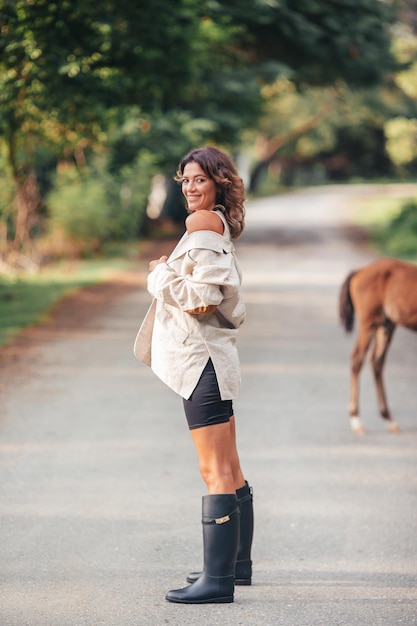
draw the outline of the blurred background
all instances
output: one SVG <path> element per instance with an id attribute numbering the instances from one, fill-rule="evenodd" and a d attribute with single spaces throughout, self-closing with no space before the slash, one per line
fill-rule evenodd
<path id="1" fill-rule="evenodd" d="M 417 8 L 415 0 L 297 0 L 145 0 L 82 0 L 0 0 L 0 345 L 68 290 L 122 269 L 139 255 L 143 242 L 181 233 L 186 215 L 179 188 L 173 179 L 179 159 L 190 149 L 207 143 L 223 147 L 236 159 L 250 198 L 310 185 L 414 182 L 417 169 Z M 417 259 L 417 201 L 412 197 L 380 201 L 357 216 L 381 253 Z"/>

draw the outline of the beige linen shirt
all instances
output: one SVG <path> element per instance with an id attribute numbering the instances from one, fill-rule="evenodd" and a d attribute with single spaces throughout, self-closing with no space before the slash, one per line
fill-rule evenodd
<path id="1" fill-rule="evenodd" d="M 158 265 L 148 276 L 148 290 L 154 298 L 136 338 L 134 349 L 135 356 L 148 365 L 161 380 L 181 396 L 188 399 L 191 395 L 209 358 L 211 358 L 215 369 L 222 400 L 238 397 L 241 381 L 239 360 L 236 343 L 238 329 L 244 320 L 245 310 L 241 294 L 241 275 L 226 219 L 220 211 L 216 211 L 224 223 L 225 229 L 223 235 L 208 230 L 185 233 L 166 262 Z M 213 313 L 198 314 L 188 312 L 198 310 L 203 311 L 207 309 Z"/>

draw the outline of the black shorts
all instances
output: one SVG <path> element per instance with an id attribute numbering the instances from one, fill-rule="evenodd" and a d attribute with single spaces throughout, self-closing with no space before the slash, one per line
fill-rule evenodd
<path id="1" fill-rule="evenodd" d="M 223 400 L 221 399 L 215 371 L 210 358 L 189 400 L 183 399 L 184 408 L 188 424 L 190 430 L 199 428 L 211 425 L 229 422 L 230 418 L 233 414 L 233 407 L 232 400 Z"/>

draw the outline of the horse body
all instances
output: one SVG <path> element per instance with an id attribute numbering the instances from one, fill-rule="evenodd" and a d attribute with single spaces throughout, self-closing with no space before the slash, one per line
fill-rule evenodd
<path id="1" fill-rule="evenodd" d="M 389 258 L 382 258 L 362 268 L 349 274 L 342 285 L 339 301 L 339 312 L 341 321 L 348 333 L 353 329 L 355 313 L 359 323 L 358 335 L 351 356 L 351 384 L 349 410 L 352 429 L 358 433 L 364 433 L 365 429 L 359 416 L 359 375 L 368 349 L 372 344 L 371 361 L 380 412 L 392 432 L 397 432 L 399 428 L 392 418 L 387 402 L 382 376 L 386 355 L 396 326 L 399 325 L 417 332 L 417 265 Z"/>

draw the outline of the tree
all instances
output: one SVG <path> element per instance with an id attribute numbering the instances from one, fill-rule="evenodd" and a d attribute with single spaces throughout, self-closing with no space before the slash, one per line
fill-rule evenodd
<path id="1" fill-rule="evenodd" d="M 410 21 L 406 24 L 402 24 L 396 33 L 394 41 L 394 51 L 396 55 L 406 66 L 404 70 L 396 74 L 394 80 L 401 97 L 398 99 L 401 105 L 397 107 L 396 114 L 386 121 L 384 127 L 387 144 L 387 149 L 393 162 L 397 166 L 399 171 L 404 171 L 408 169 L 415 172 L 417 161 L 417 57 L 417 10 L 412 13 L 410 5 L 406 4 L 407 11 L 405 15 Z"/>
<path id="2" fill-rule="evenodd" d="M 193 40 L 192 63 L 193 79 L 180 94 L 178 110 L 161 120 L 149 118 L 149 124 L 145 133 L 137 131 L 135 140 L 131 135 L 123 137 L 119 146 L 129 144 L 132 153 L 142 145 L 152 143 L 162 159 L 161 166 L 171 172 L 182 152 L 195 145 L 196 137 L 202 142 L 210 140 L 228 147 L 233 146 L 242 135 L 242 129 L 254 127 L 272 99 L 266 86 L 273 81 L 291 78 L 291 83 L 300 93 L 311 87 L 322 88 L 344 80 L 356 86 L 375 84 L 396 65 L 391 55 L 388 25 L 395 15 L 387 6 L 373 0 L 338 2 L 311 1 L 294 3 L 284 2 L 274 5 L 257 0 L 253 2 L 235 1 L 203 4 L 197 37 Z M 331 106 L 321 106 L 319 110 L 310 109 L 310 114 L 293 129 L 285 128 L 282 135 L 273 136 L 254 173 L 253 187 L 257 176 L 273 158 L 278 148 L 318 125 L 328 113 Z M 333 103 L 338 97 L 332 92 L 330 98 Z M 157 148 L 165 144 L 165 150 L 161 151 Z"/>
<path id="3" fill-rule="evenodd" d="M 118 118 L 118 108 L 131 104 L 139 105 L 143 110 L 169 110 L 187 78 L 187 64 L 181 65 L 177 60 L 188 51 L 195 18 L 186 8 L 186 1 L 180 2 L 179 17 L 172 11 L 169 0 L 155 0 L 141 1 L 140 6 L 127 0 L 74 3 L 70 0 L 51 2 L 47 0 L 0 0 L 1 30 L 0 53 L 0 134 L 5 145 L 7 159 L 16 188 L 15 244 L 20 248 L 30 237 L 31 221 L 39 206 L 41 198 L 37 185 L 36 168 L 39 163 L 40 146 L 48 149 L 59 158 L 72 158 L 79 166 L 85 162 L 85 153 L 106 140 L 105 130 Z"/>
<path id="4" fill-rule="evenodd" d="M 356 84 L 375 82 L 393 67 L 386 24 L 392 19 L 388 6 L 377 0 L 301 0 L 296 3 L 285 0 L 275 3 L 258 0 L 178 0 L 173 12 L 171 0 L 113 0 L 73 2 L 69 0 L 0 0 L 1 35 L 0 44 L 0 132 L 16 188 L 15 246 L 22 247 L 30 238 L 31 222 L 42 204 L 39 170 L 50 168 L 57 159 L 71 161 L 82 169 L 94 153 L 117 148 L 117 155 L 110 158 L 113 169 L 135 160 L 140 149 L 155 151 L 155 163 L 167 168 L 177 161 L 184 148 L 203 141 L 212 141 L 228 147 L 236 146 L 244 129 L 255 125 L 264 103 L 263 86 L 283 75 L 289 76 L 297 86 L 330 84 L 340 79 Z M 126 131 L 132 121 L 138 125 L 133 131 Z"/>
<path id="5" fill-rule="evenodd" d="M 258 17 L 258 24 L 254 15 L 249 15 L 252 22 L 251 33 L 259 43 L 257 50 L 260 58 L 275 55 L 283 65 L 279 78 L 269 87 L 264 87 L 265 105 L 262 127 L 262 140 L 257 142 L 258 149 L 257 162 L 251 176 L 250 189 L 255 190 L 264 172 L 275 159 L 278 151 L 282 152 L 283 147 L 291 148 L 293 152 L 305 142 L 303 137 L 307 132 L 316 137 L 316 152 L 321 150 L 323 142 L 319 135 L 326 136 L 327 148 L 331 143 L 331 119 L 336 126 L 336 118 L 346 114 L 355 92 L 368 91 L 384 84 L 387 89 L 392 88 L 392 74 L 402 66 L 391 53 L 392 28 L 397 18 L 393 5 L 369 0 L 360 1 L 348 0 L 339 2 L 303 0 L 295 4 L 285 0 L 272 6 L 260 2 L 254 4 L 253 11 Z M 265 18 L 265 13 L 274 13 L 273 23 Z M 292 100 L 292 108 L 285 105 Z"/>
<path id="6" fill-rule="evenodd" d="M 397 18 L 392 5 L 374 0 L 299 0 L 295 3 L 290 0 L 282 0 L 278 2 L 228 0 L 222 0 L 218 5 L 220 14 L 225 10 L 233 23 L 241 26 L 241 43 L 248 47 L 248 58 L 257 63 L 275 61 L 289 70 L 291 79 L 298 85 L 330 85 L 341 79 L 353 86 L 376 84 L 391 70 L 395 68 L 395 61 L 391 54 L 389 25 Z"/>

